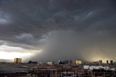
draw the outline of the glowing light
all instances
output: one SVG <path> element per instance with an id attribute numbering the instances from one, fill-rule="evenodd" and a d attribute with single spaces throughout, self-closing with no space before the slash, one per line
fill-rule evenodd
<path id="1" fill-rule="evenodd" d="M 8 60 L 13 61 L 15 57 L 16 58 L 23 58 L 21 59 L 25 60 L 32 57 L 37 54 L 41 53 L 41 50 L 37 50 L 27 49 L 20 47 L 14 47 L 6 45 L 1 45 L 0 48 L 0 59 Z"/>
<path id="2" fill-rule="evenodd" d="M 89 53 L 88 57 L 89 61 L 93 62 L 94 60 L 96 62 L 102 60 L 103 63 L 106 63 L 107 60 L 111 60 L 112 59 L 103 53 L 103 52 L 104 51 L 98 48 L 91 48 L 87 50 L 91 52 Z"/>
<path id="3" fill-rule="evenodd" d="M 0 51 L 0 59 L 9 59 L 10 60 L 16 58 L 26 58 L 32 56 L 32 53 L 26 53 L 14 52 L 6 52 L 2 51 L 1 53 Z"/>
<path id="4" fill-rule="evenodd" d="M 97 61 L 102 60 L 103 63 L 107 63 L 105 62 L 110 59 L 107 58 L 104 58 L 102 55 L 102 57 L 96 56 L 92 58 L 91 61 Z"/>

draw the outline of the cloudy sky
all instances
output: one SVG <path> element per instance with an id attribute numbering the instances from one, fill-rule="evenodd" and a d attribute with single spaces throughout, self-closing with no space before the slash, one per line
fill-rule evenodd
<path id="1" fill-rule="evenodd" d="M 116 51 L 116 1 L 114 0 L 0 0 L 0 56 L 3 55 L 0 59 L 12 59 L 16 57 L 28 58 L 29 59 L 40 61 L 52 60 L 67 59 L 80 59 L 84 60 L 91 61 L 102 59 L 104 60 L 109 59 L 114 59 L 115 61 Z M 9 56 L 5 55 L 9 53 Z"/>

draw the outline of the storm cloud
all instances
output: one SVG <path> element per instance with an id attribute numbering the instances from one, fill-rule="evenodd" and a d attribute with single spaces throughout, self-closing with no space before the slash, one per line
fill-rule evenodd
<path id="1" fill-rule="evenodd" d="M 50 60 L 69 59 L 78 59 L 89 60 L 87 61 L 93 60 L 90 58 L 96 58 L 97 56 L 101 59 L 115 59 L 116 54 L 115 49 L 116 51 L 116 34 L 115 36 L 116 30 L 116 1 L 114 0 L 0 0 L 0 41 L 1 39 L 0 45 L 5 45 L 15 47 L 21 47 L 30 50 L 34 49 L 35 50 L 41 49 L 43 51 L 37 55 L 33 56 L 31 59 L 39 61 L 40 60 Z"/>

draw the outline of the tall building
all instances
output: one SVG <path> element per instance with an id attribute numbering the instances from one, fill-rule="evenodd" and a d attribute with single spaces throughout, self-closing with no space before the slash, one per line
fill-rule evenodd
<path id="1" fill-rule="evenodd" d="M 107 59 L 106 64 L 109 64 L 109 61 Z"/>
<path id="2" fill-rule="evenodd" d="M 114 63 L 113 60 L 110 60 L 110 64 L 113 64 Z"/>
<path id="3" fill-rule="evenodd" d="M 22 63 L 22 58 L 15 58 L 14 61 L 14 63 L 18 64 Z"/>

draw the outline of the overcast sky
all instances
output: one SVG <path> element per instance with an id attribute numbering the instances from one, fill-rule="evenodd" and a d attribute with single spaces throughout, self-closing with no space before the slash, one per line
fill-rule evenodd
<path id="1" fill-rule="evenodd" d="M 17 48 L 17 47 L 22 48 L 27 51 L 30 52 L 30 50 L 41 50 L 41 53 L 39 53 L 33 56 L 31 56 L 31 59 L 39 61 L 40 60 L 44 61 L 45 60 L 49 60 L 70 59 L 81 59 L 85 60 L 106 59 L 115 59 L 116 53 L 116 5 L 116 1 L 114 0 L 0 0 L 0 47 L 6 47 Z M 0 51 L 7 52 L 19 52 L 23 53 L 23 51 L 19 50 L 13 50 L 12 48 L 12 51 L 6 50 L 2 50 Z"/>

